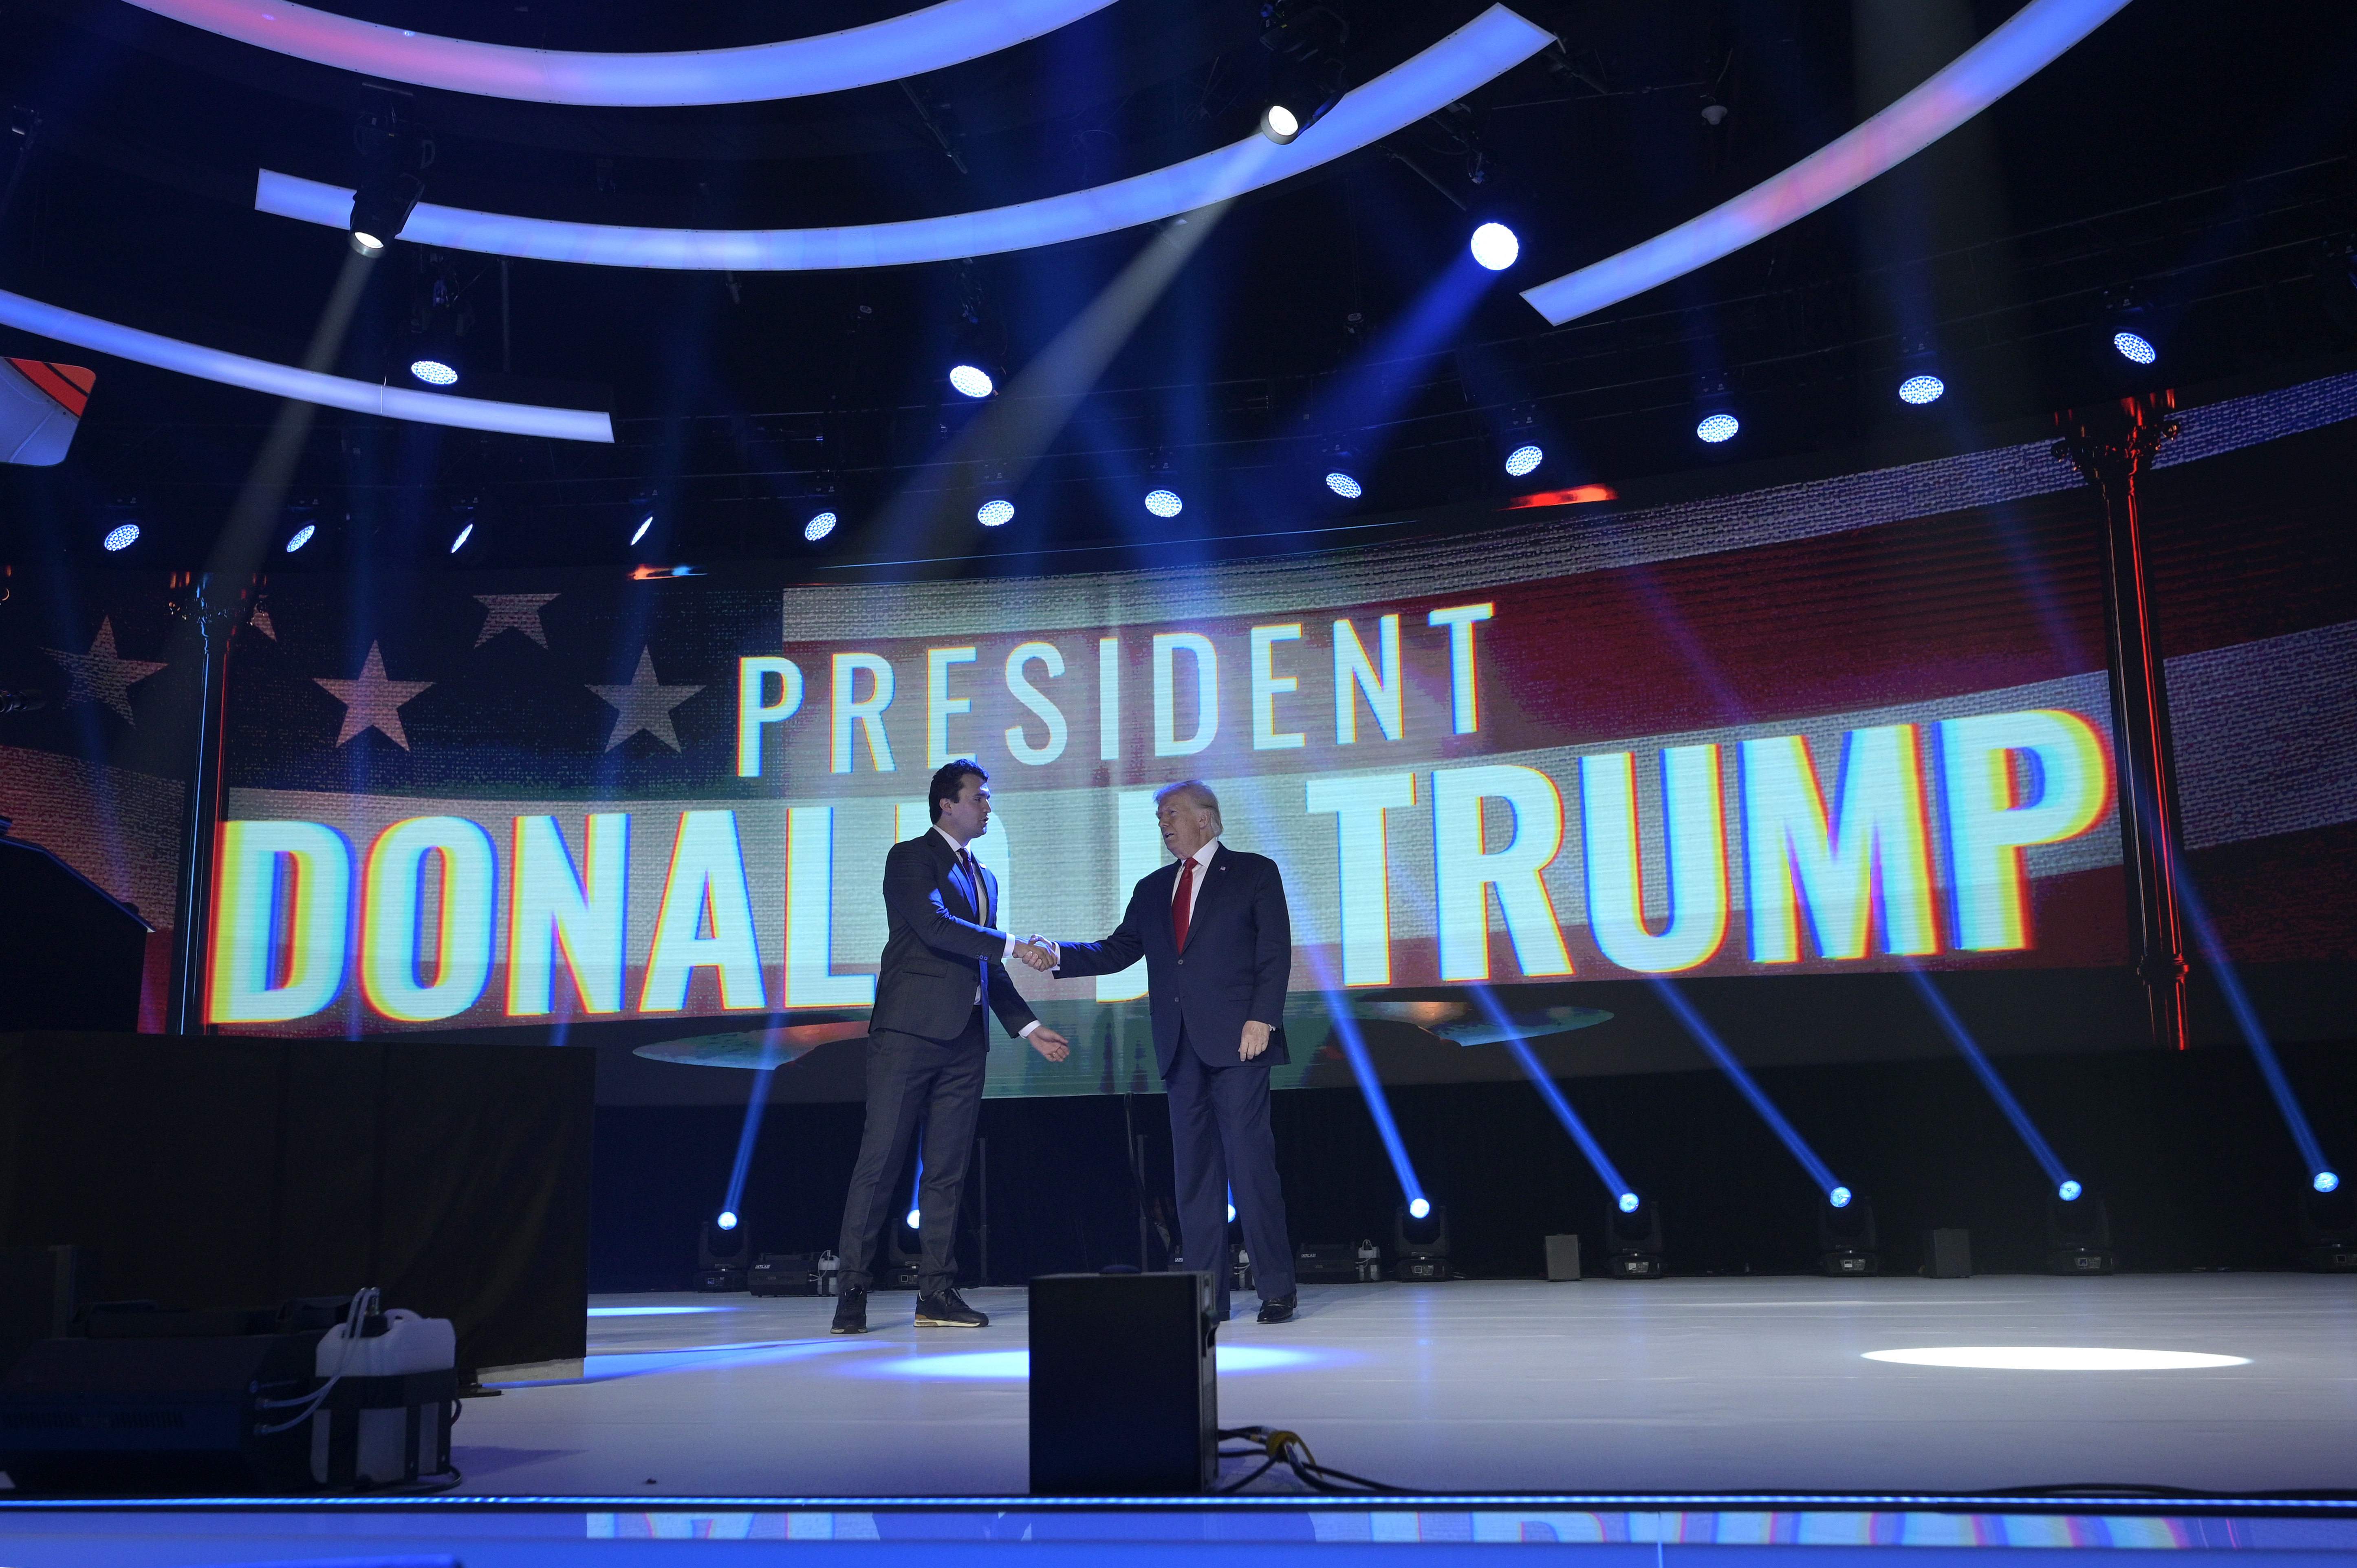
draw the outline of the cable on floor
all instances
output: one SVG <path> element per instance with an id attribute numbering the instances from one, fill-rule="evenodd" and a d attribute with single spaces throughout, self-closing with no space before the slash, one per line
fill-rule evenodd
<path id="1" fill-rule="evenodd" d="M 1292 1431 L 1257 1426 L 1219 1430 L 1220 1440 L 1239 1440 L 1255 1445 L 1247 1449 L 1220 1449 L 1220 1458 L 1265 1457 L 1259 1467 L 1237 1480 L 1216 1489 L 1222 1494 L 1240 1491 L 1282 1463 L 1305 1485 L 1318 1492 L 1394 1494 L 1412 1490 L 1320 1465 L 1299 1435 Z"/>

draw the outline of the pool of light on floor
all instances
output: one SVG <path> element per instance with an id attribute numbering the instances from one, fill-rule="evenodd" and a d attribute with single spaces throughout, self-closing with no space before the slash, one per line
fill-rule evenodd
<path id="1" fill-rule="evenodd" d="M 843 1370 L 862 1377 L 930 1378 L 969 1380 L 1026 1380 L 1029 1374 L 1028 1350 L 1003 1350 L 916 1355 L 845 1364 Z M 1217 1351 L 1218 1371 L 1229 1374 L 1243 1374 L 1331 1363 L 1347 1359 L 1337 1352 L 1262 1346 L 1222 1346 Z"/>
<path id="2" fill-rule="evenodd" d="M 716 1305 L 672 1305 L 590 1306 L 587 1310 L 587 1316 L 594 1319 L 704 1314 L 734 1311 L 733 1307 Z"/>
<path id="3" fill-rule="evenodd" d="M 1937 1347 L 1880 1350 L 1864 1353 L 1865 1359 L 1889 1363 L 1939 1368 L 2046 1371 L 2101 1371 L 2194 1369 L 2249 1364 L 2249 1358 L 2193 1352 L 2088 1347 L 1985 1346 L 1979 1347 Z"/>

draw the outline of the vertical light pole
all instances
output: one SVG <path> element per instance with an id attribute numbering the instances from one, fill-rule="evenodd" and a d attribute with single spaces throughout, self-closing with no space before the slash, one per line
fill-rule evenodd
<path id="1" fill-rule="evenodd" d="M 200 640 L 199 696 L 196 742 L 184 816 L 183 848 L 185 862 L 176 918 L 174 970 L 167 1033 L 197 1036 L 205 1032 L 206 928 L 210 913 L 217 826 L 221 817 L 222 784 L 222 745 L 230 647 L 236 627 L 246 618 L 248 581 L 209 571 L 188 582 L 178 609 L 194 626 Z"/>
<path id="2" fill-rule="evenodd" d="M 2071 462 L 2101 497 L 2104 516 L 2104 589 L 2112 707 L 2119 765 L 2119 815 L 2137 973 L 2147 989 L 2151 1038 L 2163 1048 L 2185 1049 L 2186 961 L 2179 906 L 2171 872 L 2179 846 L 2178 813 L 2163 662 L 2157 646 L 2141 527 L 2137 484 L 2161 444 L 2178 435 L 2173 392 L 2165 391 L 2058 414 L 2055 456 Z"/>

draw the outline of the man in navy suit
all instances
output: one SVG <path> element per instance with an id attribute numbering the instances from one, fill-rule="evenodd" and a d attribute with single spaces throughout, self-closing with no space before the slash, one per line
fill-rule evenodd
<path id="1" fill-rule="evenodd" d="M 1279 869 L 1274 860 L 1223 846 L 1218 799 L 1203 782 L 1191 780 L 1161 789 L 1155 797 L 1162 839 L 1177 859 L 1137 882 L 1121 926 L 1102 942 L 1044 944 L 1061 976 L 1117 972 L 1144 957 L 1147 962 L 1154 1036 L 1160 1069 L 1168 1088 L 1183 1256 L 1189 1266 L 1212 1273 L 1222 1322 L 1230 1311 L 1230 1273 L 1225 1248 L 1228 1193 L 1232 1190 L 1254 1272 L 1262 1323 L 1285 1323 L 1296 1314 L 1297 1289 L 1270 1122 L 1269 1067 L 1288 1061 L 1281 1022 L 1293 959 L 1289 917 Z"/>
<path id="2" fill-rule="evenodd" d="M 840 1240 L 840 1294 L 831 1333 L 864 1333 L 873 1255 L 896 1194 L 891 1188 L 921 1119 L 920 1268 L 916 1326 L 984 1327 L 988 1320 L 956 1293 L 955 1227 L 986 1069 L 985 1001 L 1010 1035 L 1026 1039 L 1050 1062 L 1069 1057 L 1066 1038 L 1039 1023 L 1003 967 L 1026 946 L 990 924 L 997 904 L 996 881 L 966 847 L 987 829 L 992 802 L 985 772 L 972 760 L 958 760 L 936 771 L 928 789 L 933 829 L 888 851 L 883 886 L 888 929 L 868 1031 L 865 1131 L 847 1196 Z"/>

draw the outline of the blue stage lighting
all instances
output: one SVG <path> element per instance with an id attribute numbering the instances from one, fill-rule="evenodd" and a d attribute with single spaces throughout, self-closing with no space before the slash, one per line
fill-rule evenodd
<path id="1" fill-rule="evenodd" d="M 1237 1210 L 1231 1200 L 1226 1206 L 1226 1219 L 1229 1223 L 1233 1223 L 1237 1217 Z"/>
<path id="2" fill-rule="evenodd" d="M 1641 1200 L 1638 1194 L 1624 1191 L 1617 1197 L 1617 1207 L 1621 1213 L 1634 1213 L 1641 1206 Z"/>
<path id="3" fill-rule="evenodd" d="M 1505 472 L 1511 477 L 1518 478 L 1527 476 L 1537 468 L 1544 459 L 1544 449 L 1535 444 L 1526 444 L 1514 449 L 1506 458 L 1503 465 Z"/>
<path id="4" fill-rule="evenodd" d="M 306 523 L 291 536 L 285 547 L 285 553 L 293 553 L 302 549 L 316 535 L 317 524 Z"/>
<path id="5" fill-rule="evenodd" d="M 643 518 L 631 535 L 629 543 L 634 546 L 640 542 L 651 530 L 654 520 L 654 515 L 651 513 Z"/>
<path id="6" fill-rule="evenodd" d="M 1600 1179 L 1628 1209 L 1633 1209 L 1639 1199 L 1626 1189 L 1625 1181 L 1536 1057 L 1487 985 L 1476 984 L 1469 988 L 1470 995 L 1502 1036 L 1502 1044 L 1514 1056 L 1539 1095 L 1581 1150 Z"/>
<path id="7" fill-rule="evenodd" d="M 805 524 L 802 531 L 802 536 L 806 542 L 815 543 L 828 537 L 834 530 L 838 523 L 837 514 L 830 510 L 813 516 Z"/>
<path id="8" fill-rule="evenodd" d="M 2140 334 L 2127 330 L 2119 330 L 2113 335 L 2112 341 L 2115 349 L 2124 358 L 2137 365 L 2147 366 L 2154 364 L 2158 357 L 2158 350 L 2151 341 Z"/>
<path id="9" fill-rule="evenodd" d="M 252 46 L 373 78 L 519 102 L 635 108 L 730 104 L 835 92 L 916 77 L 1000 52 L 1103 9 L 1109 0 L 944 0 L 870 23 L 795 38 L 688 52 L 586 52 L 522 48 L 418 33 L 279 0 L 209 5 L 200 0 L 153 0 L 147 9 Z"/>
<path id="10" fill-rule="evenodd" d="M 771 231 L 659 229 L 533 219 L 420 204 L 400 235 L 422 246 L 598 264 L 674 267 L 710 273 L 893 266 L 999 253 L 1107 234 L 1213 206 L 1348 156 L 1435 114 L 1555 42 L 1552 33 L 1494 4 L 1441 41 L 1343 95 L 1312 129 L 1289 146 L 1275 147 L 1261 134 L 1125 179 L 990 209 L 873 224 Z M 352 191 L 265 170 L 257 178 L 256 208 L 348 231 Z M 896 65 L 880 81 L 898 81 L 909 74 Z"/>
<path id="11" fill-rule="evenodd" d="M 1853 1200 L 1854 1194 L 1846 1187 L 1836 1186 L 1828 1194 L 1828 1204 L 1835 1208 L 1846 1208 Z"/>
<path id="12" fill-rule="evenodd" d="M 1819 1190 L 1832 1194 L 1842 1185 L 1765 1094 L 1674 983 L 1657 976 L 1651 983 L 1652 989 L 1678 1017 L 1693 1038 L 1699 1044 L 1809 1175 Z"/>
<path id="13" fill-rule="evenodd" d="M 992 395 L 996 389 L 994 378 L 985 370 L 972 364 L 961 363 L 949 370 L 948 379 L 953 390 L 971 399 L 984 399 Z"/>
<path id="14" fill-rule="evenodd" d="M 905 1219 L 906 1227 L 911 1230 L 916 1230 L 920 1228 L 920 1209 L 917 1208 L 911 1208 L 907 1213 Z"/>
<path id="15" fill-rule="evenodd" d="M 1501 222 L 1488 221 L 1477 227 L 1470 237 L 1469 247 L 1474 260 L 1486 270 L 1499 272 L 1512 266 L 1519 256 L 1519 239 L 1510 228 Z"/>
<path id="16" fill-rule="evenodd" d="M 1407 1212 L 1412 1219 L 1421 1219 L 1426 1218 L 1431 1213 L 1431 1206 L 1427 1199 L 1420 1196 L 1411 1199 L 1407 1206 Z"/>
<path id="17" fill-rule="evenodd" d="M 2336 1173 L 2328 1170 L 2317 1172 L 2312 1180 L 2313 1189 L 2319 1193 L 2330 1193 L 2337 1190 L 2340 1184 L 2340 1179 Z"/>
<path id="18" fill-rule="evenodd" d="M 189 376 L 333 408 L 432 424 L 610 444 L 614 436 L 609 414 L 468 398 L 446 398 L 431 392 L 317 372 L 214 349 L 69 311 L 0 289 L 0 324 Z M 340 227 L 341 219 L 329 219 L 329 227 Z"/>
<path id="19" fill-rule="evenodd" d="M 1909 979 L 2049 1177 L 2056 1183 L 2064 1202 L 2076 1198 L 2080 1185 L 2070 1178 L 2060 1159 L 2038 1130 L 1930 978 L 1920 971 L 1910 971 Z"/>
<path id="20" fill-rule="evenodd" d="M 1740 422 L 1733 413 L 1717 413 L 1707 416 L 1699 422 L 1695 429 L 1696 437 L 1706 444 L 1717 445 L 1732 439 L 1740 432 Z"/>
<path id="21" fill-rule="evenodd" d="M 456 384 L 459 379 L 458 371 L 447 362 L 429 358 L 421 358 L 412 361 L 409 367 L 410 373 L 418 381 L 436 386 L 447 386 Z"/>
<path id="22" fill-rule="evenodd" d="M 102 540 L 102 548 L 109 553 L 115 553 L 128 548 L 139 539 L 142 530 L 137 522 L 124 522 L 111 529 Z"/>
<path id="23" fill-rule="evenodd" d="M 474 530 L 475 524 L 470 521 L 464 525 L 454 538 L 449 547 L 449 553 L 455 554 L 467 544 Z"/>
<path id="24" fill-rule="evenodd" d="M 1359 499 L 1363 494 L 1363 487 L 1355 477 L 1344 471 L 1335 470 L 1325 475 L 1325 483 L 1329 489 L 1337 496 L 1346 499 Z"/>
<path id="25" fill-rule="evenodd" d="M 1016 510 L 1012 502 L 1004 499 L 991 499 L 983 503 L 977 510 L 976 520 L 982 526 L 989 528 L 1003 526 L 1014 518 Z"/>
<path id="26" fill-rule="evenodd" d="M 717 1217 L 716 1223 L 719 1228 L 725 1230 L 732 1230 L 738 1226 L 738 1216 L 732 1210 L 724 1210 Z"/>
<path id="27" fill-rule="evenodd" d="M 1175 518 L 1183 510 L 1183 499 L 1174 491 L 1168 489 L 1157 489 L 1149 492 L 1144 499 L 1145 509 L 1157 517 L 1165 519 Z"/>
<path id="28" fill-rule="evenodd" d="M 1968 49 L 1875 115 L 1767 180 L 1674 228 L 1594 263 L 1523 291 L 1523 297 L 1557 326 L 1661 285 L 1734 252 L 1814 212 L 1899 165 L 1975 116 L 2056 59 L 2122 8 L 2123 0 L 2031 0 Z"/>
<path id="29" fill-rule="evenodd" d="M 1902 381 L 1898 390 L 1899 399 L 1908 404 L 1921 406 L 1937 402 L 1944 395 L 1945 388 L 1943 381 L 1936 375 L 1920 372 Z"/>
<path id="30" fill-rule="evenodd" d="M 2069 1179 L 2061 1183 L 2057 1190 L 2057 1196 L 2062 1202 L 2074 1202 L 2083 1194 L 2083 1185 L 2075 1179 Z"/>

